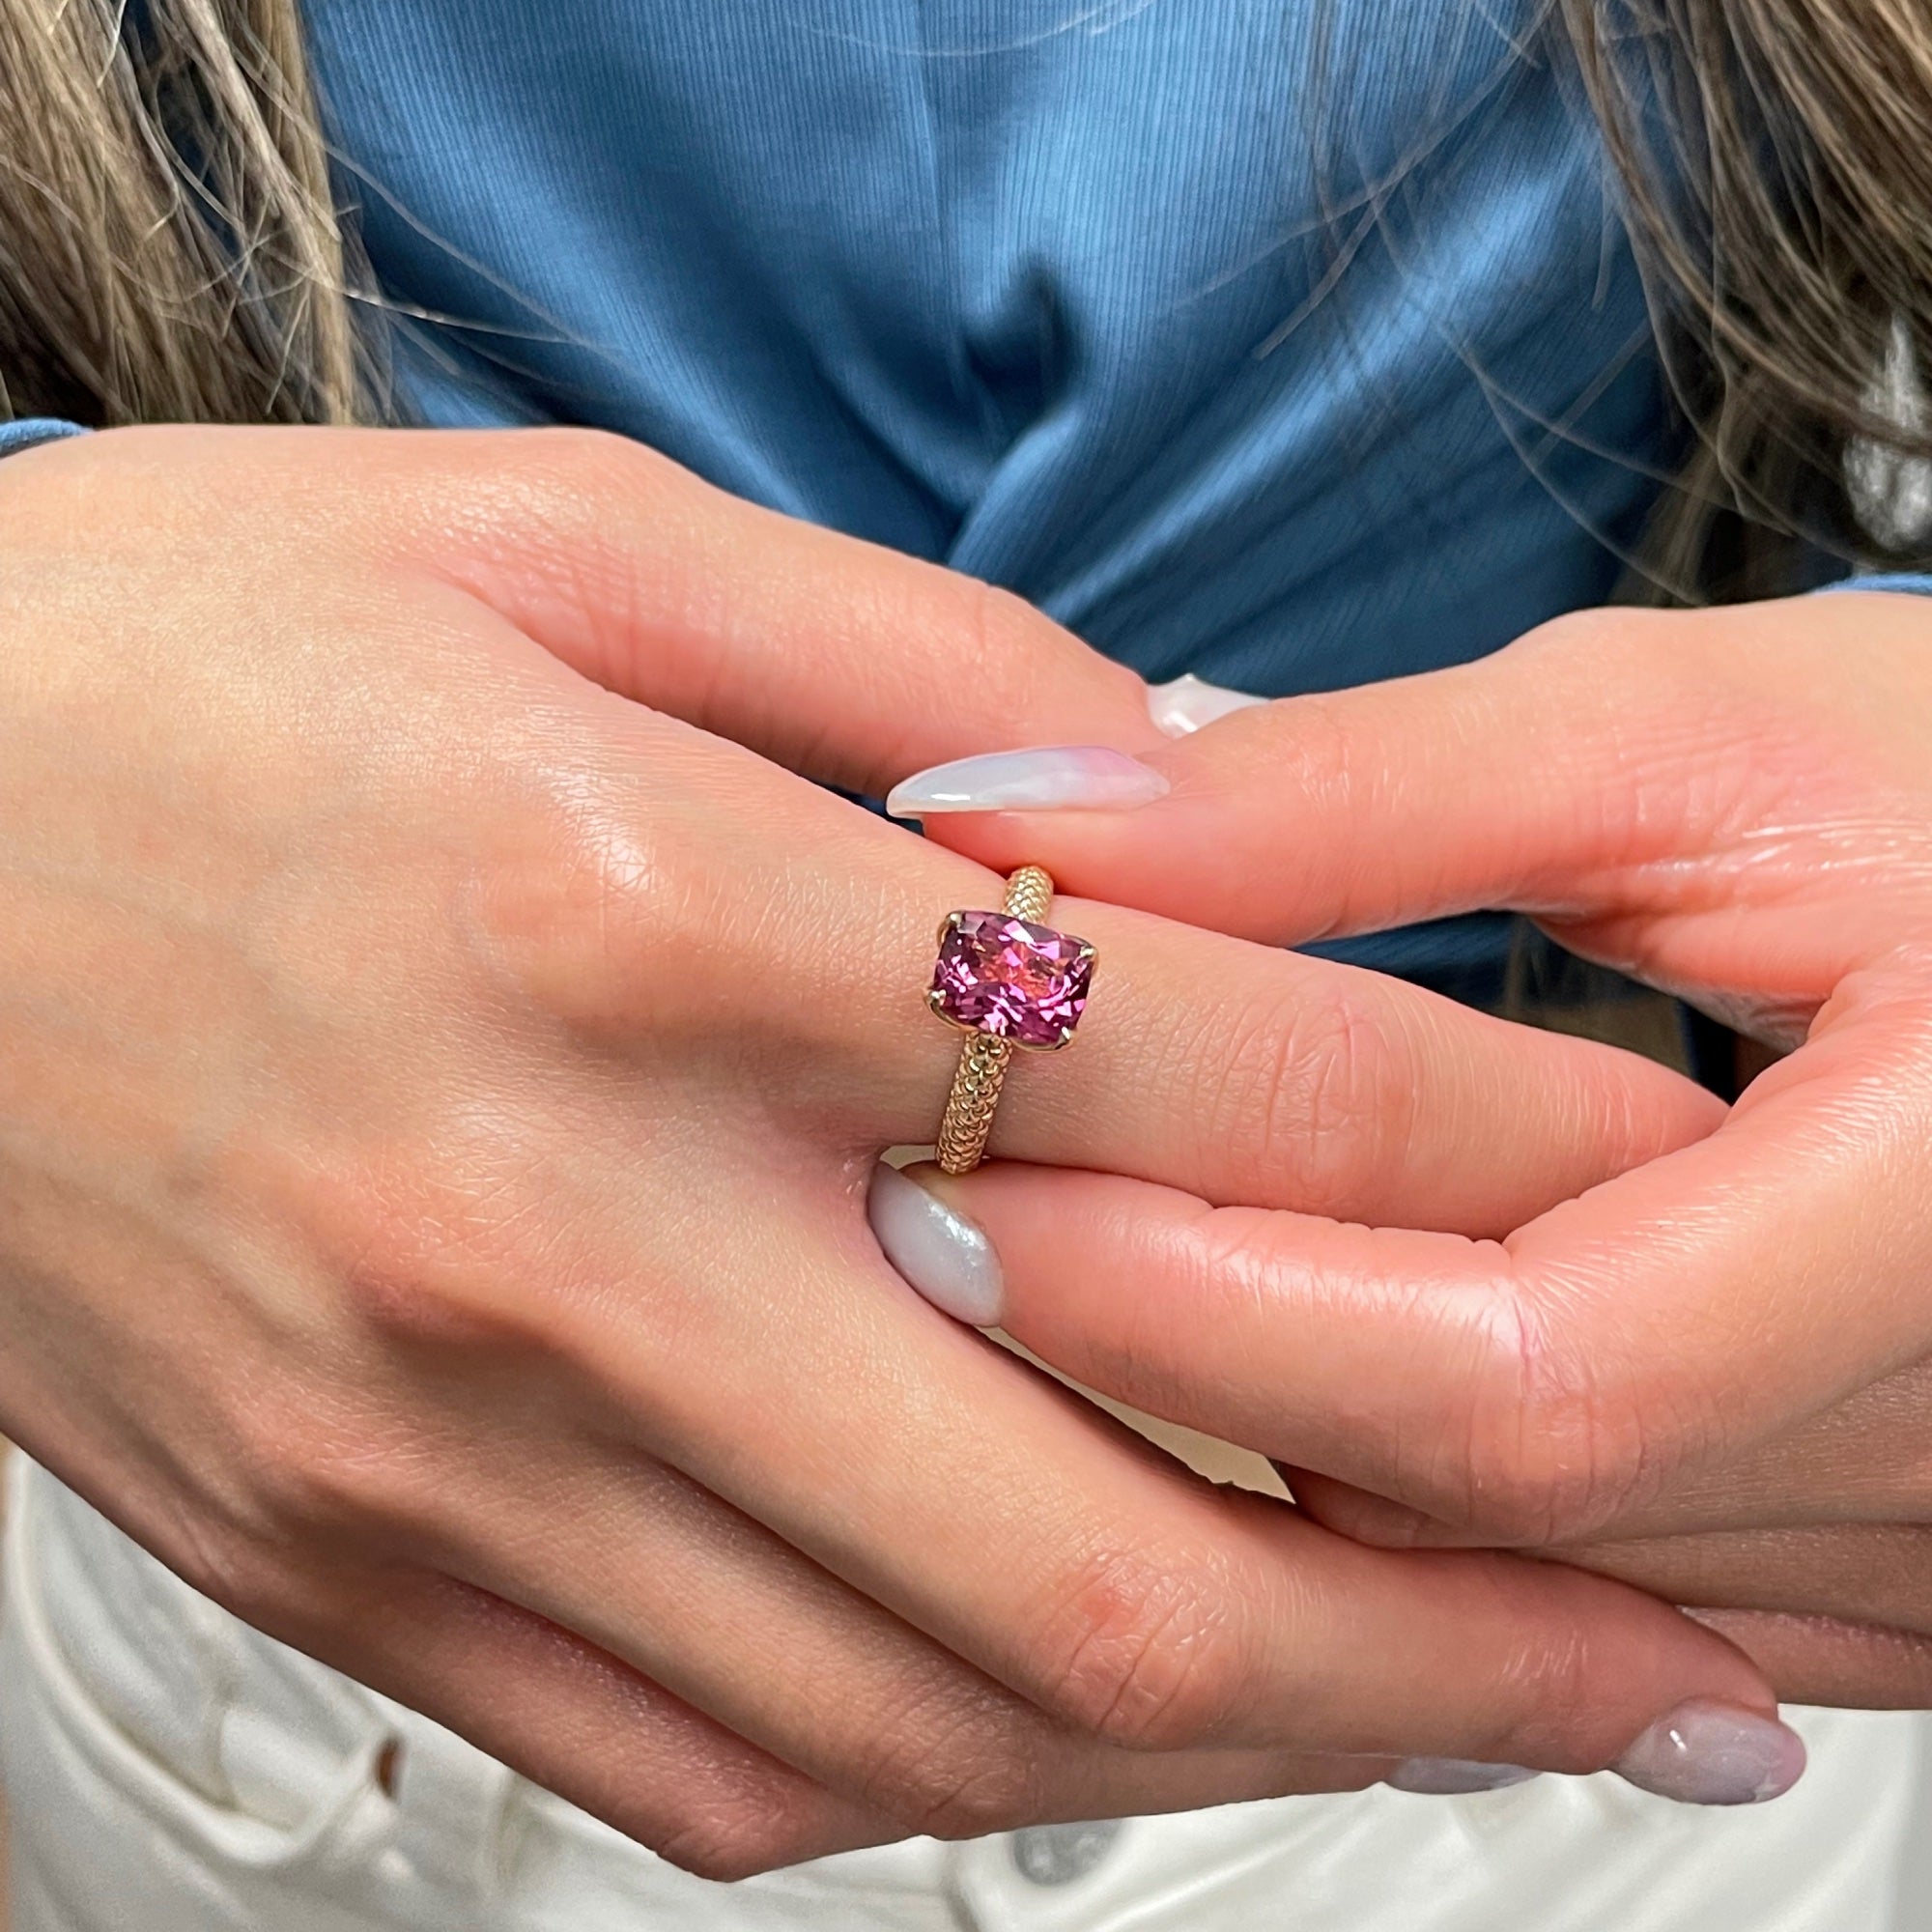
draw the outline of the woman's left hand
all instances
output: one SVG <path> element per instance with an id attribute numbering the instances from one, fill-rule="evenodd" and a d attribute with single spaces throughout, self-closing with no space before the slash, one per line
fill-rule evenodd
<path id="1" fill-rule="evenodd" d="M 1252 1447 L 1286 1464 L 1302 1506 L 1367 1541 L 1545 1548 L 1700 1608 L 1759 1660 L 1788 1698 L 1871 1705 L 1932 1703 L 1932 598 L 1847 592 L 1692 614 L 1601 611 L 1560 619 L 1482 663 L 1376 687 L 1241 710 L 1145 758 L 1172 789 L 1133 811 L 1079 809 L 1083 753 L 1014 753 L 900 788 L 931 832 L 988 863 L 1043 862 L 1067 890 L 1287 945 L 1481 907 L 1520 908 L 1563 942 L 1793 1052 L 1754 1081 L 1714 1133 L 1488 1239 L 1352 1226 L 1310 1212 L 1264 1211 L 1122 1179 L 995 1165 L 935 1188 L 988 1234 L 1004 1264 L 1003 1325 L 1058 1368 L 1129 1404 Z M 1362 1031 L 1328 1084 L 1338 1145 L 1389 1043 Z M 949 791 L 953 810 L 1015 794 L 1062 809 L 941 816 L 929 802 Z"/>

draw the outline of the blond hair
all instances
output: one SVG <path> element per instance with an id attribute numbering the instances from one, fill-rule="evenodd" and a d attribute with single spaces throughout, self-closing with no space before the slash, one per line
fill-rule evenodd
<path id="1" fill-rule="evenodd" d="M 295 0 L 153 0 L 136 27 L 124 0 L 0 0 L 0 386 L 9 415 L 54 414 L 100 426 L 142 421 L 348 421 L 369 411 L 368 364 L 353 321 L 350 256 L 335 210 Z"/>

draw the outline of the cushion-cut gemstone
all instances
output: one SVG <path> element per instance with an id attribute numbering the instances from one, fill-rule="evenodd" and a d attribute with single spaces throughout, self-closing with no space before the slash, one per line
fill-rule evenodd
<path id="1" fill-rule="evenodd" d="M 1018 1045 L 1052 1048 L 1064 1044 L 1076 1026 L 1087 1001 L 1094 961 L 1094 950 L 1081 939 L 998 912 L 967 911 L 952 915 L 943 930 L 930 998 L 934 1010 L 956 1025 L 1011 1038 Z"/>

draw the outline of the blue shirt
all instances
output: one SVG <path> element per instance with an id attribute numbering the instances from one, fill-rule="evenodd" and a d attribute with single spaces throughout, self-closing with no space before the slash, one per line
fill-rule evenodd
<path id="1" fill-rule="evenodd" d="M 1151 677 L 1186 670 L 1267 694 L 1334 686 L 1467 658 L 1608 588 L 1670 450 L 1637 283 L 1605 208 L 1600 154 L 1548 70 L 1512 45 L 1528 14 L 1408 0 L 307 0 L 331 133 L 357 180 L 374 268 L 398 303 L 453 319 L 420 331 L 404 388 L 433 422 L 590 420 L 634 435 L 747 497 L 1004 582 Z M 1325 88 L 1310 83 L 1312 21 L 1335 16 Z"/>

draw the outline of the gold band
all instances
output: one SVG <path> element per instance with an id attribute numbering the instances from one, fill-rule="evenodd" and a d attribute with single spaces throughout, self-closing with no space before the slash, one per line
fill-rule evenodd
<path id="1" fill-rule="evenodd" d="M 982 1159 L 1007 1070 L 1015 1048 L 1010 1038 L 978 1033 L 964 1043 L 939 1131 L 937 1146 L 937 1164 L 949 1175 L 963 1175 L 972 1171 Z M 1045 869 L 1028 864 L 1009 875 L 1003 913 L 1037 924 L 1043 922 L 1051 906 L 1053 883 Z"/>

